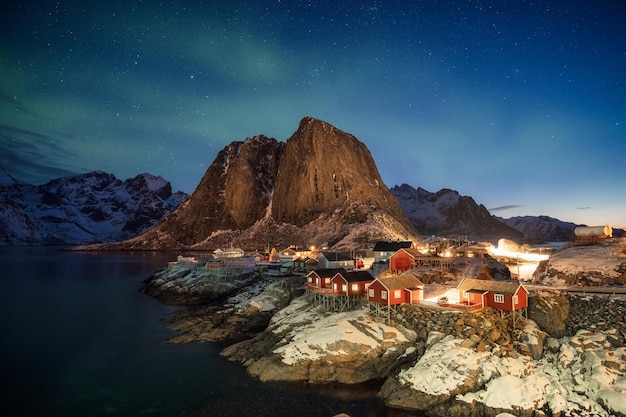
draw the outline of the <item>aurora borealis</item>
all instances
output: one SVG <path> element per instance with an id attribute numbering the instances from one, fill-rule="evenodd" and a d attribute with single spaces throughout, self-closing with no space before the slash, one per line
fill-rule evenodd
<path id="1" fill-rule="evenodd" d="M 96 170 L 111 172 L 124 180 L 144 171 L 165 177 L 175 188 L 191 193 L 216 155 L 228 142 L 262 134 L 286 141 L 304 116 L 317 117 L 355 136 L 367 145 L 387 186 L 405 183 L 432 191 L 449 187 L 473 198 L 499 216 L 546 215 L 578 223 L 626 226 L 626 84 L 626 38 L 623 34 L 626 6 L 621 1 L 370 1 L 356 2 L 304 1 L 25 1 L 17 0 L 0 12 L 0 167 L 19 180 L 37 184 L 61 176 Z"/>

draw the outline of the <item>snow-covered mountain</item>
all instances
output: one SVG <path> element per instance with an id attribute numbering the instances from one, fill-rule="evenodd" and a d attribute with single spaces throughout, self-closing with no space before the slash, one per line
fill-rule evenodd
<path id="1" fill-rule="evenodd" d="M 548 241 L 552 242 L 563 241 L 568 241 L 572 239 L 574 230 L 577 224 L 571 222 L 567 222 L 547 216 L 519 216 L 506 219 L 497 217 L 499 221 L 521 232 L 526 240 L 537 241 Z"/>
<path id="2" fill-rule="evenodd" d="M 187 199 L 188 195 L 182 192 L 172 193 L 171 184 L 160 177 L 145 173 L 124 181 L 117 179 L 114 175 L 99 171 L 74 176 L 59 178 L 38 186 L 24 183 L 16 180 L 0 168 L 0 245 L 80 244 L 95 242 L 114 241 L 128 238 L 144 232 Z"/>
<path id="3" fill-rule="evenodd" d="M 461 195 L 456 191 L 448 189 L 443 189 L 435 193 L 430 192 L 420 187 L 416 189 L 409 185 L 403 184 L 391 188 L 391 192 L 398 200 L 404 212 L 414 226 L 421 234 L 428 235 L 434 234 L 447 236 L 456 235 L 467 235 L 475 237 L 503 237 L 518 239 L 522 237 L 521 232 L 499 221 L 482 205 L 477 204 L 471 197 Z"/>

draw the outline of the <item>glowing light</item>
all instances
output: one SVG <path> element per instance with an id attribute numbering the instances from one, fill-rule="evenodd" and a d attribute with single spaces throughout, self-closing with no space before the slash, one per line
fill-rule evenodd
<path id="1" fill-rule="evenodd" d="M 550 259 L 549 258 L 549 255 L 513 251 L 505 248 L 490 246 L 486 249 L 492 256 L 497 257 L 504 257 L 512 259 L 516 259 L 521 261 L 530 262 L 538 262 Z"/>

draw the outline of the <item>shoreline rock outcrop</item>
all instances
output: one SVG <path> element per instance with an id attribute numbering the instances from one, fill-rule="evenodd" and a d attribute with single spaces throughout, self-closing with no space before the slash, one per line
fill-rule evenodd
<path id="1" fill-rule="evenodd" d="M 372 316 L 366 308 L 336 313 L 325 311 L 302 295 L 302 282 L 256 279 L 253 284 L 238 290 L 220 303 L 196 307 L 176 314 L 170 326 L 181 333 L 172 342 L 200 340 L 232 343 L 222 351 L 223 355 L 244 365 L 252 376 L 263 381 L 303 382 L 311 384 L 381 382 L 379 396 L 389 407 L 424 412 L 431 416 L 495 416 L 501 413 L 532 417 L 539 415 L 626 416 L 626 321 L 626 299 L 610 296 L 580 296 L 557 291 L 537 291 L 528 312 L 535 321 L 489 309 L 469 312 L 428 305 L 401 305 L 389 317 L 390 321 Z M 192 274 L 181 265 L 168 268 L 178 286 L 197 288 Z M 167 279 L 163 279 L 162 285 L 172 290 Z M 226 279 L 220 283 L 226 287 L 232 284 Z M 285 282 L 297 283 L 292 287 L 285 287 Z"/>
<path id="2" fill-rule="evenodd" d="M 248 369 L 249 373 L 263 381 L 296 381 L 321 384 L 330 383 L 356 384 L 386 377 L 396 368 L 417 355 L 414 346 L 415 334 L 411 331 L 397 327 L 393 327 L 372 319 L 364 309 L 338 313 L 324 313 L 308 303 L 303 296 L 292 301 L 290 305 L 276 314 L 266 330 L 252 339 L 229 346 L 221 353 L 231 360 L 242 362 Z"/>

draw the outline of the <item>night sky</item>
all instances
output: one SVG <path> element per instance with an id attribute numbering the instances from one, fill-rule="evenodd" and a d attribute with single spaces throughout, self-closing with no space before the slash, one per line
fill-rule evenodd
<path id="1" fill-rule="evenodd" d="M 0 166 L 18 180 L 39 185 L 57 177 L 103 169 L 125 180 L 145 171 L 166 178 L 176 190 L 192 192 L 219 151 L 230 142 L 262 134 L 284 141 L 294 132 L 303 116 L 317 117 L 357 137 L 368 146 L 387 187 L 406 183 L 433 192 L 447 187 L 470 196 L 499 216 L 544 215 L 587 225 L 626 227 L 626 3 L 622 1 L 300 1 L 14 1 L 0 10 Z"/>

